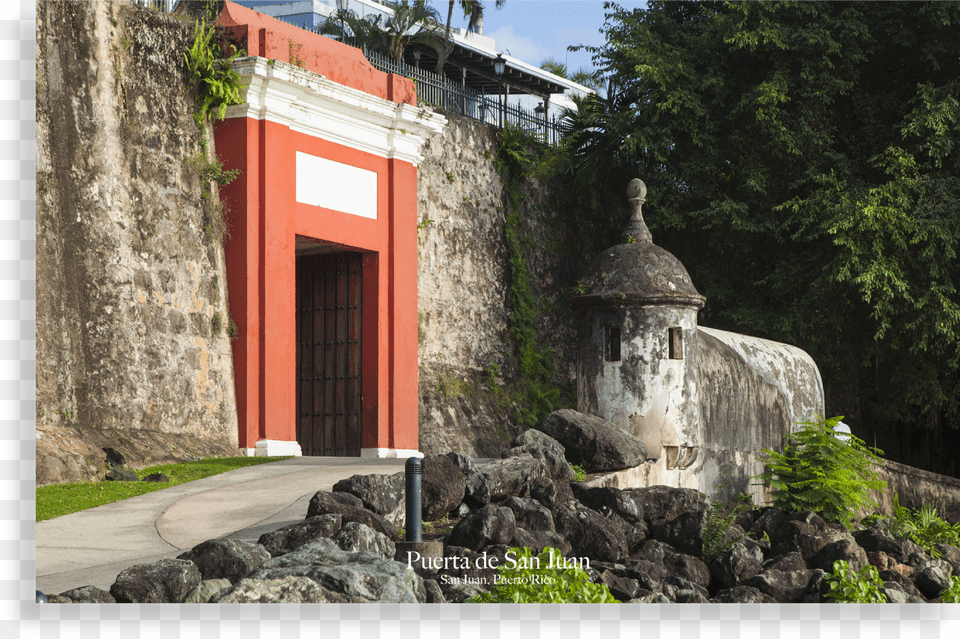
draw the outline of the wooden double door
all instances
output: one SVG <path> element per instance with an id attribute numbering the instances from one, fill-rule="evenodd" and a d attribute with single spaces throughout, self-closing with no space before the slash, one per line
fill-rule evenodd
<path id="1" fill-rule="evenodd" d="M 361 447 L 362 378 L 361 374 L 362 254 L 353 252 L 339 252 L 314 255 L 299 255 L 296 260 L 297 304 L 296 324 L 297 336 L 297 440 L 304 456 L 359 456 Z"/>

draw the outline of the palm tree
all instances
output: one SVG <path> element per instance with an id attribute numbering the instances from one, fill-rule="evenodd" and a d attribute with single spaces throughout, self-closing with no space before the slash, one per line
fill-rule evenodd
<path id="1" fill-rule="evenodd" d="M 453 44 L 450 38 L 450 34 L 452 15 L 455 4 L 459 3 L 464 12 L 464 17 L 469 18 L 468 25 L 468 29 L 472 30 L 477 27 L 482 25 L 483 18 L 484 4 L 481 0 L 449 0 L 449 5 L 442 45 L 438 51 L 438 60 L 436 72 L 442 74 L 442 70 L 446 61 L 453 49 Z M 495 0 L 495 5 L 498 10 L 504 5 L 506 0 Z"/>
<path id="2" fill-rule="evenodd" d="M 401 61 L 407 46 L 414 41 L 427 41 L 436 38 L 439 31 L 438 21 L 440 16 L 436 10 L 426 4 L 426 0 L 401 0 L 397 2 L 388 2 L 383 4 L 393 10 L 393 14 L 384 20 L 382 15 L 378 15 L 373 18 L 359 16 L 352 10 L 339 9 L 328 17 L 314 30 L 318 33 L 336 37 L 357 47 L 373 51 L 392 58 L 396 61 Z"/>

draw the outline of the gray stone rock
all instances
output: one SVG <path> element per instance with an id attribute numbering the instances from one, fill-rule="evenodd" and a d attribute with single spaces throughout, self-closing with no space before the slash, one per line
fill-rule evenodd
<path id="1" fill-rule="evenodd" d="M 65 598 L 74 603 L 116 603 L 116 599 L 108 592 L 94 586 L 88 585 L 61 593 L 60 596 Z"/>
<path id="2" fill-rule="evenodd" d="M 506 557 L 509 547 L 505 545 L 497 545 L 486 548 L 480 553 L 464 547 L 453 545 L 449 545 L 444 548 L 443 566 L 437 572 L 436 578 L 446 596 L 447 591 L 445 584 L 458 582 L 462 584 L 472 583 L 487 591 L 492 587 L 498 567 L 506 563 Z"/>
<path id="3" fill-rule="evenodd" d="M 338 547 L 347 552 L 366 552 L 378 555 L 386 559 L 393 559 L 396 553 L 396 546 L 388 537 L 363 524 L 356 522 L 346 522 L 333 538 Z"/>
<path id="4" fill-rule="evenodd" d="M 946 571 L 940 566 L 931 566 L 921 569 L 913 579 L 915 585 L 922 595 L 927 599 L 933 599 L 939 596 L 941 592 L 949 586 L 951 573 Z"/>
<path id="5" fill-rule="evenodd" d="M 572 554 L 578 558 L 587 557 L 592 560 L 614 562 L 620 562 L 628 555 L 628 544 L 626 532 L 620 522 L 610 519 L 574 500 L 559 505 L 553 514 L 556 531 L 567 539 L 572 547 Z"/>
<path id="6" fill-rule="evenodd" d="M 744 581 L 762 572 L 762 566 L 755 553 L 749 551 L 743 543 L 737 543 L 728 551 L 717 556 L 710 564 L 710 569 L 713 582 L 719 584 L 720 589 L 730 589 L 739 585 Z"/>
<path id="7" fill-rule="evenodd" d="M 867 552 L 883 552 L 890 556 L 902 564 L 905 558 L 902 547 L 902 543 L 896 539 L 886 530 L 882 528 L 874 526 L 859 530 L 853 531 L 853 536 L 857 544 Z"/>
<path id="8" fill-rule="evenodd" d="M 695 490 L 686 488 L 676 488 L 660 485 L 643 488 L 630 488 L 623 491 L 634 500 L 640 510 L 645 521 L 649 524 L 655 521 L 673 519 L 688 511 L 706 510 L 709 504 L 707 496 Z"/>
<path id="9" fill-rule="evenodd" d="M 866 552 L 857 544 L 848 540 L 842 540 L 825 545 L 806 562 L 809 568 L 821 569 L 825 572 L 832 573 L 834 562 L 840 560 L 845 561 L 853 571 L 858 573 L 868 564 Z"/>
<path id="10" fill-rule="evenodd" d="M 378 474 L 360 475 L 355 475 L 337 482 L 333 487 L 333 492 L 351 494 L 362 501 L 363 507 L 385 518 L 396 526 L 403 525 L 405 517 L 405 483 L 404 472 L 391 475 Z"/>
<path id="11" fill-rule="evenodd" d="M 183 603 L 208 603 L 220 593 L 232 587 L 231 582 L 227 579 L 212 579 L 203 581 L 187 595 Z"/>
<path id="12" fill-rule="evenodd" d="M 647 448 L 643 442 L 631 434 L 598 417 L 581 413 L 568 409 L 561 409 L 547 415 L 534 425 L 534 429 L 541 431 L 555 439 L 565 448 L 567 458 L 571 463 L 581 465 L 587 473 L 616 471 L 634 467 L 644 463 L 647 457 Z"/>
<path id="13" fill-rule="evenodd" d="M 111 447 L 103 447 L 102 449 L 106 455 L 106 462 L 112 467 L 121 467 L 123 466 L 128 462 L 122 453 Z"/>
<path id="14" fill-rule="evenodd" d="M 362 603 L 368 600 L 339 593 L 326 588 L 310 577 L 299 575 L 288 575 L 273 579 L 259 579 L 245 578 L 235 586 L 222 591 L 211 598 L 210 603 Z"/>
<path id="15" fill-rule="evenodd" d="M 708 513 L 704 510 L 692 510 L 683 513 L 674 518 L 654 520 L 650 525 L 650 536 L 674 547 L 683 553 L 700 554 L 703 546 L 703 535 Z"/>
<path id="16" fill-rule="evenodd" d="M 241 540 L 231 540 L 216 539 L 203 542 L 176 558 L 193 562 L 200 571 L 201 578 L 205 580 L 226 578 L 233 584 L 237 583 L 240 579 L 271 557 L 271 553 L 263 546 L 258 544 L 254 545 Z"/>
<path id="17" fill-rule="evenodd" d="M 362 552 L 348 552 L 341 549 L 331 539 L 319 538 L 304 545 L 292 552 L 268 560 L 248 575 L 247 579 L 280 579 L 291 576 L 308 577 L 330 592 L 342 595 L 352 601 L 391 603 L 418 603 L 417 591 L 423 591 L 422 580 L 417 574 L 396 561 L 384 559 L 375 554 Z"/>
<path id="18" fill-rule="evenodd" d="M 516 437 L 512 443 L 512 448 L 502 454 L 504 458 L 515 456 L 525 453 L 529 453 L 535 458 L 540 460 L 544 463 L 548 476 L 555 481 L 571 482 L 575 477 L 575 472 L 566 459 L 564 446 L 555 439 L 543 432 L 535 429 L 528 429 Z"/>
<path id="19" fill-rule="evenodd" d="M 546 476 L 544 463 L 528 454 L 523 454 L 511 458 L 489 462 L 478 467 L 484 478 L 488 487 L 491 502 L 498 502 L 510 496 L 529 496 L 535 481 Z"/>
<path id="20" fill-rule="evenodd" d="M 802 603 L 812 580 L 818 580 L 822 578 L 823 572 L 818 570 L 801 570 L 786 572 L 768 569 L 753 577 L 744 581 L 742 585 L 756 588 L 768 595 L 779 603 Z"/>
<path id="21" fill-rule="evenodd" d="M 448 603 L 437 581 L 433 579 L 423 579 L 424 587 L 427 594 L 425 603 Z"/>
<path id="22" fill-rule="evenodd" d="M 136 482 L 140 480 L 133 471 L 124 468 L 114 467 L 107 471 L 105 476 L 106 480 L 113 481 L 129 481 Z"/>
<path id="23" fill-rule="evenodd" d="M 490 502 L 490 491 L 484 476 L 470 457 L 456 452 L 450 452 L 446 454 L 461 471 L 464 475 L 465 487 L 464 502 L 471 508 L 480 508 Z"/>
<path id="24" fill-rule="evenodd" d="M 452 579 L 446 582 L 440 581 L 440 588 L 444 597 L 448 603 L 464 603 L 473 598 L 483 593 L 491 591 L 489 587 L 483 587 L 483 585 L 474 583 L 466 583 Z"/>
<path id="25" fill-rule="evenodd" d="M 359 498 L 344 492 L 337 492 L 319 491 L 311 499 L 308 506 L 307 518 L 330 513 L 340 514 L 343 523 L 353 521 L 364 524 L 386 535 L 392 539 L 397 538 L 397 529 L 395 525 L 383 517 L 364 508 L 363 503 Z"/>
<path id="26" fill-rule="evenodd" d="M 169 478 L 161 472 L 148 475 L 140 480 L 146 482 L 165 483 L 169 482 Z"/>
<path id="27" fill-rule="evenodd" d="M 534 554 L 538 554 L 548 547 L 556 549 L 563 556 L 568 556 L 572 551 L 572 546 L 564 537 L 557 533 L 552 531 L 529 531 L 523 528 L 517 527 L 513 540 L 509 545 L 524 548 L 530 548 Z"/>
<path id="28" fill-rule="evenodd" d="M 604 570 L 601 574 L 600 583 L 604 584 L 610 591 L 614 598 L 621 602 L 631 600 L 640 596 L 641 589 L 637 580 L 619 576 L 613 573 L 608 570 Z"/>
<path id="29" fill-rule="evenodd" d="M 773 598 L 756 588 L 742 585 L 739 585 L 734 587 L 718 591 L 710 601 L 713 603 L 744 603 L 748 604 L 759 603 L 777 603 Z"/>
<path id="30" fill-rule="evenodd" d="M 886 584 L 887 582 L 894 583 L 910 597 L 923 599 L 923 596 L 911 579 L 896 570 L 880 570 L 879 575 L 880 579 Z"/>
<path id="31" fill-rule="evenodd" d="M 283 527 L 272 532 L 264 534 L 258 539 L 258 543 L 266 548 L 272 557 L 288 553 L 315 539 L 323 537 L 332 537 L 339 532 L 342 526 L 342 516 L 337 513 L 328 513 L 309 518 L 305 521 Z"/>
<path id="32" fill-rule="evenodd" d="M 809 568 L 806 562 L 800 553 L 795 551 L 781 555 L 772 557 L 762 563 L 763 570 L 771 569 L 783 572 L 787 572 L 799 570 L 805 570 Z"/>
<path id="33" fill-rule="evenodd" d="M 465 496 L 466 482 L 464 474 L 456 464 L 446 455 L 428 456 L 422 460 L 423 475 L 421 480 L 422 488 L 422 517 L 424 521 L 436 521 L 457 508 L 463 501 Z"/>
<path id="34" fill-rule="evenodd" d="M 626 522 L 633 524 L 643 521 L 643 509 L 636 502 L 630 494 L 620 489 L 613 487 L 588 487 L 575 483 L 569 485 L 576 499 L 589 508 L 606 515 L 610 513 L 616 514 Z"/>
<path id="35" fill-rule="evenodd" d="M 454 526 L 447 541 L 449 545 L 464 547 L 474 551 L 479 551 L 489 546 L 499 544 L 508 544 L 513 540 L 517 526 L 513 511 L 507 508 L 491 504 L 480 509 L 473 511 Z"/>
<path id="36" fill-rule="evenodd" d="M 186 597 L 201 581 L 200 571 L 192 561 L 176 559 L 163 559 L 153 563 L 137 565 L 122 571 L 110 589 L 110 593 L 118 603 L 181 603 Z"/>
<path id="37" fill-rule="evenodd" d="M 512 510 L 514 514 L 517 526 L 530 531 L 545 531 L 554 532 L 555 528 L 552 512 L 535 499 L 510 496 L 500 504 Z"/>
<path id="38" fill-rule="evenodd" d="M 532 483 L 530 491 L 530 496 L 542 504 L 552 512 L 560 505 L 564 503 L 575 499 L 570 484 L 563 482 L 555 482 L 547 478 L 542 478 Z"/>

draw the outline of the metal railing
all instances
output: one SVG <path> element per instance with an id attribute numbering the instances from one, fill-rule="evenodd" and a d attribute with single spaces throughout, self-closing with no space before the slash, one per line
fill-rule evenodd
<path id="1" fill-rule="evenodd" d="M 141 5 L 169 13 L 171 13 L 177 4 L 179 0 L 132 0 L 137 4 Z"/>
<path id="2" fill-rule="evenodd" d="M 412 66 L 370 50 L 363 50 L 367 60 L 378 70 L 403 76 L 415 81 L 418 103 L 441 108 L 495 126 L 509 126 L 521 128 L 535 134 L 546 144 L 558 145 L 566 131 L 561 119 L 554 116 L 548 118 L 541 114 L 524 108 L 518 104 L 508 105 L 508 96 L 492 96 L 458 84 L 446 77 L 431 71 Z"/>

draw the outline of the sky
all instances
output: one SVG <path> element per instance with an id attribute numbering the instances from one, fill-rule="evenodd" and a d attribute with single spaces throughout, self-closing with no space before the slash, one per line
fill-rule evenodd
<path id="1" fill-rule="evenodd" d="M 604 1 L 597 0 L 507 0 L 502 8 L 496 9 L 494 0 L 486 0 L 484 7 L 484 35 L 494 38 L 498 50 L 537 67 L 545 59 L 551 57 L 566 64 L 571 74 L 582 67 L 591 70 L 593 66 L 588 52 L 567 52 L 567 46 L 580 44 L 598 46 L 605 42 L 600 30 L 604 23 Z M 454 9 L 452 26 L 466 27 L 466 22 L 462 17 L 462 12 L 458 7 Z M 432 5 L 439 10 L 445 21 L 448 2 L 441 0 L 433 0 Z M 624 1 L 616 3 L 627 10 L 643 6 L 646 2 Z"/>

